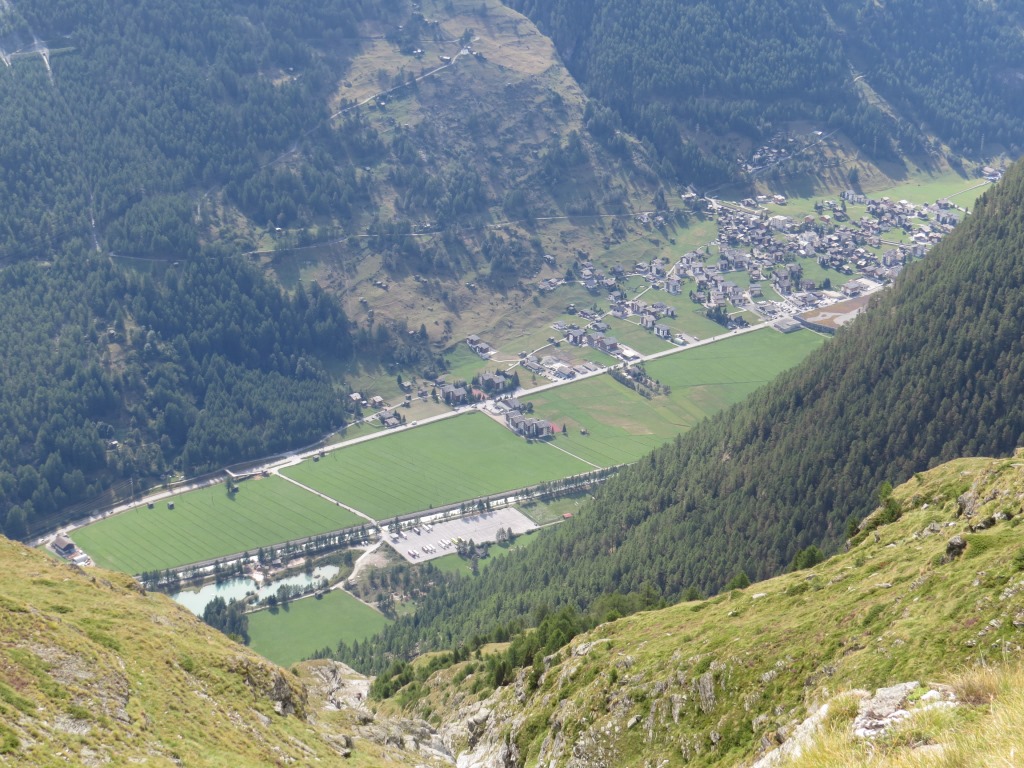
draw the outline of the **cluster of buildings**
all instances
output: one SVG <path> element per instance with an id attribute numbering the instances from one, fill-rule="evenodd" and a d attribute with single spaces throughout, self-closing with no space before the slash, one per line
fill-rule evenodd
<path id="1" fill-rule="evenodd" d="M 541 358 L 534 354 L 527 354 L 520 359 L 521 366 L 534 374 L 557 380 L 566 380 L 602 369 L 600 366 L 588 361 L 573 365 L 555 356 L 545 356 Z M 588 332 L 571 329 L 567 334 L 573 334 L 573 338 L 581 338 L 586 339 Z M 575 342 L 579 347 L 588 342 L 584 341 Z M 617 343 L 612 339 L 613 346 L 617 347 Z M 582 332 L 582 337 L 578 336 Z"/>
<path id="2" fill-rule="evenodd" d="M 542 439 L 555 436 L 555 427 L 546 420 L 535 418 L 527 414 L 523 405 L 515 398 L 501 399 L 495 403 L 495 410 L 504 417 L 506 426 L 515 433 L 529 439 Z"/>
<path id="3" fill-rule="evenodd" d="M 488 359 L 497 351 L 475 334 L 466 338 L 466 341 L 469 347 L 479 356 L 483 359 Z"/>
<path id="4" fill-rule="evenodd" d="M 71 539 L 65 533 L 60 533 L 52 540 L 50 545 L 52 550 L 61 557 L 77 565 L 82 566 L 91 565 L 91 560 L 89 556 L 79 550 Z"/>

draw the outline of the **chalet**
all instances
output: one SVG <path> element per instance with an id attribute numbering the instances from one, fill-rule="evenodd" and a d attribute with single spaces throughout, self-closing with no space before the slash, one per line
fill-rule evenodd
<path id="1" fill-rule="evenodd" d="M 603 334 L 598 334 L 599 338 L 594 339 L 591 341 L 591 345 L 600 350 L 610 354 L 614 353 L 619 350 L 619 345 L 617 341 L 614 337 L 606 336 Z"/>
<path id="2" fill-rule="evenodd" d="M 360 393 L 355 392 L 349 395 L 350 399 L 353 403 L 359 403 L 362 401 L 362 397 Z"/>
<path id="3" fill-rule="evenodd" d="M 763 297 L 763 292 L 760 283 L 751 282 L 749 286 L 749 294 L 751 298 L 758 297 Z"/>
<path id="4" fill-rule="evenodd" d="M 53 540 L 51 545 L 53 550 L 59 555 L 66 558 L 73 556 L 76 551 L 76 545 L 64 534 L 58 534 Z"/>
<path id="5" fill-rule="evenodd" d="M 608 324 L 601 321 L 596 321 L 591 324 L 591 328 L 596 331 L 603 333 L 609 330 Z"/>
<path id="6" fill-rule="evenodd" d="M 859 280 L 851 280 L 842 286 L 840 290 L 845 295 L 849 297 L 859 296 L 863 288 L 863 287 Z"/>
<path id="7" fill-rule="evenodd" d="M 483 374 L 479 378 L 480 384 L 485 392 L 500 391 L 506 388 L 512 381 L 500 372 Z"/>
<path id="8" fill-rule="evenodd" d="M 452 405 L 461 405 L 468 401 L 469 394 L 464 386 L 446 385 L 441 388 L 441 396 L 445 403 Z"/>
<path id="9" fill-rule="evenodd" d="M 385 406 L 385 402 L 381 396 L 378 395 L 371 398 L 371 404 L 376 408 L 380 408 Z"/>
<path id="10" fill-rule="evenodd" d="M 671 329 L 667 326 L 663 324 L 656 324 L 654 327 L 654 332 L 657 337 L 664 339 L 670 339 L 672 334 Z"/>
<path id="11" fill-rule="evenodd" d="M 528 438 L 542 439 L 554 435 L 554 428 L 550 423 L 544 420 L 531 417 L 525 417 L 518 413 L 516 416 L 507 419 L 508 426 L 516 433 Z"/>
<path id="12" fill-rule="evenodd" d="M 681 293 L 681 281 L 677 278 L 671 277 L 666 280 L 665 288 L 668 293 L 672 295 L 677 295 Z"/>
<path id="13" fill-rule="evenodd" d="M 543 373 L 543 369 L 539 362 L 535 356 L 528 356 L 520 361 L 520 365 L 535 374 L 539 374 Z"/>
<path id="14" fill-rule="evenodd" d="M 566 339 L 571 344 L 579 346 L 585 343 L 586 337 L 586 332 L 580 329 L 571 329 L 566 334 Z"/>
<path id="15" fill-rule="evenodd" d="M 475 335 L 470 335 L 466 340 L 469 347 L 479 356 L 485 359 L 489 358 L 495 351 L 490 345 L 480 339 L 480 337 Z"/>
<path id="16" fill-rule="evenodd" d="M 640 321 L 640 325 L 644 328 L 650 330 L 655 326 L 657 318 L 652 314 L 646 314 L 641 316 Z"/>

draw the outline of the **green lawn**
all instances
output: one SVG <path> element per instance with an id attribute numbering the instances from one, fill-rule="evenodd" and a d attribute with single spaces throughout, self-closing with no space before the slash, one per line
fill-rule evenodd
<path id="1" fill-rule="evenodd" d="M 485 569 L 493 562 L 506 556 L 512 551 L 529 545 L 540 538 L 542 532 L 536 532 L 528 535 L 524 534 L 516 537 L 515 542 L 511 545 L 504 545 L 492 544 L 488 550 L 489 556 L 479 561 L 481 569 Z M 453 573 L 468 576 L 472 574 L 469 561 L 453 553 L 429 561 L 443 573 Z"/>
<path id="2" fill-rule="evenodd" d="M 673 347 L 675 345 L 656 336 L 652 330 L 645 329 L 632 320 L 622 320 L 615 318 L 609 317 L 604 320 L 608 323 L 610 329 L 608 333 L 620 342 L 644 355 L 657 353 Z"/>
<path id="3" fill-rule="evenodd" d="M 707 318 L 705 314 L 705 308 L 690 301 L 687 296 L 683 296 L 681 301 L 677 302 L 676 308 L 679 315 L 675 318 L 669 318 L 666 323 L 676 333 L 681 332 L 700 339 L 704 339 L 719 335 L 727 331 L 724 327 Z"/>
<path id="4" fill-rule="evenodd" d="M 359 524 L 364 521 L 355 515 L 280 478 L 270 477 L 243 481 L 232 499 L 222 484 L 176 496 L 173 500 L 175 509 L 169 510 L 167 501 L 158 502 L 151 511 L 144 506 L 105 519 L 73 532 L 72 539 L 101 566 L 134 574 L 149 570 L 157 570 L 248 550 L 254 551 L 262 546 Z"/>
<path id="5" fill-rule="evenodd" d="M 357 640 L 362 641 L 380 632 L 390 621 L 384 616 L 342 590 L 333 590 L 320 599 L 308 598 L 290 603 L 286 609 L 279 609 L 275 614 L 266 609 L 249 615 L 250 648 L 277 664 L 286 666 L 301 660 L 324 647 L 334 648 L 341 639 L 349 643 Z"/>
<path id="6" fill-rule="evenodd" d="M 647 364 L 648 375 L 671 387 L 671 396 L 660 396 L 647 400 L 606 375 L 525 397 L 534 403 L 536 413 L 558 425 L 566 424 L 567 434 L 556 434 L 554 445 L 595 464 L 606 466 L 637 460 L 649 451 L 690 428 L 702 418 L 744 398 L 757 388 L 801 360 L 823 342 L 822 338 L 807 331 L 784 335 L 769 328 L 681 352 Z M 589 434 L 580 434 L 583 427 Z"/>
<path id="7" fill-rule="evenodd" d="M 317 463 L 306 461 L 282 473 L 382 521 L 397 515 L 517 488 L 588 471 L 592 467 L 541 443 L 529 444 L 483 414 L 473 413 L 335 451 Z"/>
<path id="8" fill-rule="evenodd" d="M 905 199 L 918 204 L 932 203 L 940 199 L 952 196 L 952 201 L 961 206 L 970 208 L 976 199 L 991 186 L 982 179 L 965 179 L 955 173 L 951 172 L 935 176 L 922 174 L 903 184 L 890 188 L 865 193 L 869 198 L 879 199 L 884 196 L 894 200 Z"/>
<path id="9" fill-rule="evenodd" d="M 518 507 L 522 513 L 539 525 L 544 525 L 562 520 L 565 513 L 575 514 L 579 511 L 580 507 L 592 498 L 589 493 L 582 492 L 551 501 L 530 503 L 530 505 L 522 505 Z"/>

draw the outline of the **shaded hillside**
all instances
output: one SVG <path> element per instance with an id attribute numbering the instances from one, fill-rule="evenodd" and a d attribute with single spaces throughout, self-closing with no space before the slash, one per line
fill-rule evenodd
<path id="1" fill-rule="evenodd" d="M 378 257 L 386 272 L 455 278 L 472 271 L 502 287 L 538 270 L 545 250 L 530 228 L 485 236 L 485 226 L 497 220 L 532 221 L 536 216 L 629 213 L 636 195 L 648 206 L 659 184 L 638 143 L 630 139 L 620 157 L 612 157 L 583 132 L 581 95 L 544 38 L 522 17 L 493 0 L 469 9 L 448 3 L 366 2 L 362 0 L 305 0 L 299 3 L 181 2 L 167 8 L 108 0 L 23 1 L 0 11 L 0 99 L 9 106 L 0 119 L 0 186 L 9 200 L 0 216 L 0 261 L 45 258 L 51 250 L 80 243 L 123 255 L 172 259 L 194 256 L 200 243 L 218 240 L 237 247 L 272 251 L 332 242 L 332 266 Z"/>
<path id="2" fill-rule="evenodd" d="M 432 647 L 453 645 L 478 632 L 487 635 L 497 623 L 530 623 L 532 613 L 544 605 L 587 607 L 601 594 L 650 592 L 673 600 L 693 586 L 704 594 L 716 591 L 741 568 L 752 578 L 763 578 L 783 570 L 800 550 L 813 543 L 834 549 L 845 537 L 848 524 L 867 514 L 883 481 L 899 482 L 940 462 L 963 454 L 1007 454 L 1024 441 L 1024 316 L 1021 290 L 1024 260 L 1024 167 L 1017 166 L 981 200 L 972 216 L 922 262 L 908 268 L 894 286 L 875 299 L 869 311 L 803 363 L 754 394 L 750 400 L 709 419 L 610 480 L 592 504 L 519 555 L 496 563 L 477 579 L 462 579 L 423 603 L 415 617 L 395 623 L 376 647 L 406 654 L 417 641 Z M 371 654 L 365 648 L 351 659 L 369 664 Z"/>
<path id="3" fill-rule="evenodd" d="M 845 0 L 773 0 L 761 3 L 648 0 L 626 5 L 608 0 L 507 0 L 551 36 L 569 68 L 591 95 L 608 107 L 626 128 L 649 140 L 681 179 L 706 185 L 724 180 L 736 154 L 736 139 L 761 141 L 793 121 L 813 120 L 821 130 L 841 130 L 865 153 L 882 161 L 927 149 L 932 132 L 959 152 L 1016 151 L 1023 143 L 1020 78 L 1024 61 L 1017 39 L 1019 10 L 1005 5 L 945 2 L 856 3 Z M 595 112 L 594 126 L 604 133 L 608 119 Z"/>
<path id="4" fill-rule="evenodd" d="M 341 307 L 314 285 L 289 297 L 243 261 L 210 250 L 203 259 L 168 267 L 167 272 L 141 275 L 119 269 L 107 259 L 85 255 L 61 258 L 46 267 L 23 263 L 0 271 L 0 368 L 3 378 L 0 400 L 4 428 L 0 451 L 0 515 L 8 536 L 22 537 L 60 510 L 94 496 L 121 480 L 123 496 L 157 481 L 170 471 L 193 474 L 316 440 L 345 421 L 343 395 L 325 366 L 351 355 L 355 344 Z M 382 349 L 388 346 L 387 335 L 379 337 Z"/>
<path id="5" fill-rule="evenodd" d="M 164 595 L 143 593 L 129 577 L 96 569 L 82 570 L 0 538 L 0 764 L 28 766 L 106 765 L 273 766 L 287 765 L 364 766 L 449 764 L 430 730 L 419 723 L 372 723 L 373 717 L 358 704 L 367 683 L 339 665 L 312 665 L 288 673 L 206 625 Z"/>
<path id="6" fill-rule="evenodd" d="M 1008 715 L 1021 712 L 1021 700 L 1012 686 L 1020 677 L 1021 626 L 1024 615 L 1024 538 L 1018 525 L 1024 473 L 1020 454 L 1008 459 L 964 459 L 945 464 L 903 484 L 869 520 L 849 551 L 818 565 L 715 597 L 617 619 L 579 636 L 556 652 L 550 649 L 507 670 L 517 643 L 484 647 L 481 654 L 405 687 L 381 707 L 434 718 L 464 764 L 647 766 L 651 765 L 740 766 L 802 737 L 797 727 L 828 702 L 817 723 L 833 746 L 805 757 L 800 765 L 1012 765 L 1024 742 Z M 913 713 L 905 723 L 896 714 L 883 732 L 880 715 L 853 721 L 874 689 L 913 681 L 889 706 Z M 926 744 L 942 744 L 946 760 L 934 763 L 936 750 L 912 751 Z M 872 739 L 854 736 L 855 728 L 878 728 Z"/>

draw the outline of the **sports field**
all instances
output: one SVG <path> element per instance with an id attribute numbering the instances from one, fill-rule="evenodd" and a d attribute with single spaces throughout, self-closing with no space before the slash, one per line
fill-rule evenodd
<path id="1" fill-rule="evenodd" d="M 280 478 L 253 478 L 241 483 L 237 493 L 229 497 L 223 484 L 175 496 L 173 510 L 169 509 L 167 500 L 159 502 L 150 510 L 144 506 L 108 518 L 73 532 L 71 538 L 101 566 L 134 574 L 218 557 L 292 539 L 361 524 L 365 520 Z"/>
<path id="2" fill-rule="evenodd" d="M 308 598 L 292 602 L 273 613 L 266 609 L 249 615 L 250 648 L 279 665 L 286 666 L 306 658 L 323 647 L 335 647 L 340 639 L 350 643 L 356 640 L 362 641 L 382 630 L 391 621 L 384 616 L 342 590 L 333 590 L 320 599 Z"/>
<path id="3" fill-rule="evenodd" d="M 404 431 L 384 439 L 370 441 L 332 452 L 316 463 L 305 461 L 281 473 L 379 520 L 428 508 L 531 485 L 591 470 L 592 466 L 541 443 L 528 443 L 483 414 L 472 413 L 463 416 Z"/>
<path id="4" fill-rule="evenodd" d="M 595 464 L 607 466 L 636 460 L 652 449 L 690 428 L 704 417 L 741 400 L 782 371 L 796 364 L 823 342 L 823 338 L 806 330 L 784 335 L 769 328 L 687 350 L 646 364 L 648 375 L 671 388 L 671 395 L 645 399 L 608 376 L 597 377 L 523 398 L 533 401 L 536 413 L 559 426 L 566 424 L 567 435 L 557 434 L 554 445 Z"/>

